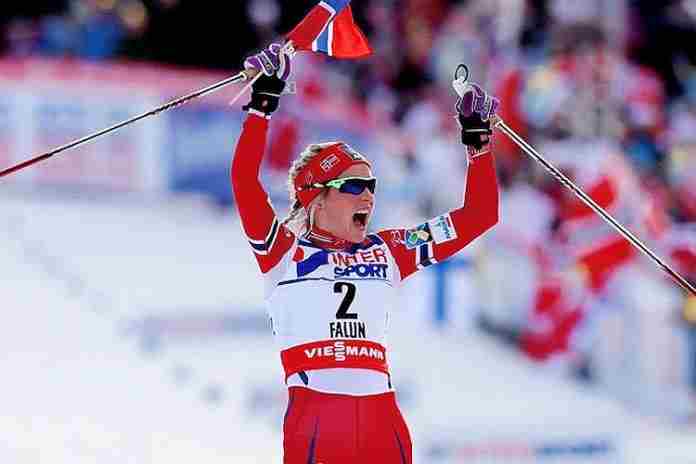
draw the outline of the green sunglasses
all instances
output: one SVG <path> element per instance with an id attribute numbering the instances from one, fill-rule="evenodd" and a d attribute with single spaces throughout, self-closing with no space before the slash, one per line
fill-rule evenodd
<path id="1" fill-rule="evenodd" d="M 330 180 L 323 183 L 316 183 L 308 186 L 305 188 L 333 188 L 339 190 L 339 192 L 355 195 L 359 195 L 363 193 L 366 188 L 373 194 L 375 193 L 377 179 L 374 177 L 344 177 Z"/>

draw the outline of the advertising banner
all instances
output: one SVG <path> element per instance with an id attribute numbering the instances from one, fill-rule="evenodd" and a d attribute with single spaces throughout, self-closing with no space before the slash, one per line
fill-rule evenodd
<path id="1" fill-rule="evenodd" d="M 228 102 L 242 89 L 242 85 L 232 85 L 222 90 L 191 101 L 187 104 L 139 121 L 8 177 L 7 182 L 27 186 L 40 186 L 150 194 L 170 192 L 191 192 L 209 195 L 221 203 L 230 203 L 229 166 L 244 116 L 241 106 L 246 97 L 232 107 Z M 5 168 L 158 107 L 166 102 L 224 79 L 233 73 L 194 71 L 137 63 L 92 63 L 73 60 L 23 59 L 0 59 L 0 167 Z M 309 104 L 305 91 L 284 99 L 283 108 L 274 118 L 267 146 L 265 171 L 273 178 L 270 194 L 282 201 L 287 196 L 284 178 L 292 160 L 310 142 L 346 140 L 359 150 L 367 149 L 366 124 L 358 118 L 346 116 L 345 105 L 326 105 L 335 97 L 325 96 L 323 105 Z"/>

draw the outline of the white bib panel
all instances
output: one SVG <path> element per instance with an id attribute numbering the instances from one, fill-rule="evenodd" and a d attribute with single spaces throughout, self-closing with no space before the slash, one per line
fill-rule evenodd
<path id="1" fill-rule="evenodd" d="M 315 342 L 331 340 L 366 341 L 377 343 L 386 347 L 389 314 L 395 302 L 399 273 L 394 260 L 386 244 L 376 235 L 369 235 L 367 243 L 355 245 L 348 251 L 333 251 L 320 248 L 308 241 L 299 240 L 290 252 L 293 256 L 283 260 L 284 272 L 272 272 L 275 286 L 268 286 L 271 291 L 267 299 L 268 311 L 272 321 L 273 333 L 280 350 Z M 288 385 L 303 385 L 322 391 L 353 394 L 371 394 L 388 391 L 390 387 L 387 374 L 367 369 L 342 369 L 339 363 L 333 368 L 309 371 L 310 384 L 300 380 L 295 373 L 288 378 Z"/>

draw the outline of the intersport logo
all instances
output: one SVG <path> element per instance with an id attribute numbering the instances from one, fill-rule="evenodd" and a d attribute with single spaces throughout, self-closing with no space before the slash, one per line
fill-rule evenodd
<path id="1" fill-rule="evenodd" d="M 308 359 L 332 357 L 337 361 L 345 361 L 348 356 L 358 358 L 368 358 L 383 361 L 385 360 L 385 354 L 383 350 L 377 348 L 357 345 L 341 341 L 337 341 L 330 345 L 321 347 L 315 347 L 308 349 L 304 349 L 304 354 Z"/>

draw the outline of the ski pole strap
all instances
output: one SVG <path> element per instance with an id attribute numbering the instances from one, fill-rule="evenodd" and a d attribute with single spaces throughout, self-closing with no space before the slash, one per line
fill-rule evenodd
<path id="1" fill-rule="evenodd" d="M 333 368 L 357 368 L 375 370 L 389 375 L 389 371 L 386 356 L 386 348 L 378 343 L 362 340 L 325 340 L 295 346 L 281 351 L 281 359 L 285 373 L 286 379 L 296 372 Z"/>

